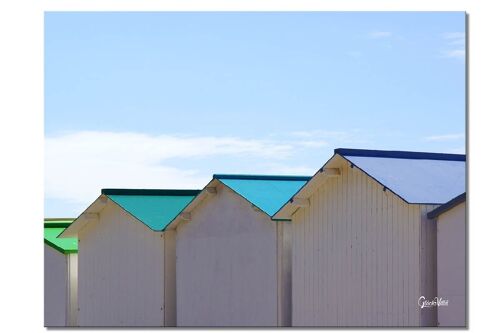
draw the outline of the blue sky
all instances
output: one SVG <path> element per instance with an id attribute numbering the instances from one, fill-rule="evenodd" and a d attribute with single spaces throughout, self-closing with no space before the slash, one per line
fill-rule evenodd
<path id="1" fill-rule="evenodd" d="M 465 14 L 461 12 L 409 13 L 324 13 L 46 13 L 45 18 L 45 210 L 45 216 L 76 216 L 94 200 L 102 187 L 182 188 L 203 187 L 214 173 L 312 174 L 332 155 L 334 148 L 344 147 L 464 153 L 465 146 Z"/>

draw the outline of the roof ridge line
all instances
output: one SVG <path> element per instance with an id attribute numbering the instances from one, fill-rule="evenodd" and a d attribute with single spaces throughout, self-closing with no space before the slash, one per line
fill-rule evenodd
<path id="1" fill-rule="evenodd" d="M 360 149 L 340 148 L 334 149 L 334 153 L 344 156 L 370 157 L 381 158 L 413 159 L 439 160 L 456 161 L 466 161 L 466 154 L 435 153 L 429 152 L 404 151 L 392 150 L 370 150 Z"/>
<path id="2" fill-rule="evenodd" d="M 66 228 L 72 224 L 72 222 L 55 222 L 51 223 L 44 223 L 44 228 Z"/>
<path id="3" fill-rule="evenodd" d="M 131 189 L 109 188 L 101 189 L 101 194 L 108 195 L 129 195 L 150 196 L 189 196 L 196 195 L 202 190 L 186 189 Z"/>
<path id="4" fill-rule="evenodd" d="M 286 181 L 286 180 L 290 181 L 294 180 L 301 181 L 307 181 L 312 178 L 311 176 L 287 175 L 260 175 L 240 174 L 214 174 L 212 178 L 219 179 L 230 179 L 253 180 L 281 180 Z"/>

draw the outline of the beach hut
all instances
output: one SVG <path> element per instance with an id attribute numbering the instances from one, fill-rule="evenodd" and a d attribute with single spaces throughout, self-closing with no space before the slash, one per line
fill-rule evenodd
<path id="1" fill-rule="evenodd" d="M 292 326 L 437 326 L 437 307 L 420 307 L 421 296 L 428 300 L 437 296 L 436 261 L 436 224 L 427 218 L 427 213 L 465 191 L 466 177 L 466 155 L 350 149 L 336 149 L 334 156 L 272 217 L 292 220 Z"/>
<path id="2" fill-rule="evenodd" d="M 177 231 L 176 253 L 177 257 L 177 326 L 290 326 L 290 269 L 289 252 L 290 246 L 288 229 L 289 222 L 271 220 L 271 216 L 301 187 L 305 184 L 310 177 L 284 176 L 214 175 L 213 179 L 204 189 L 174 220 L 167 230 L 172 229 Z"/>
<path id="3" fill-rule="evenodd" d="M 64 229 L 70 225 L 73 219 L 61 218 L 50 218 L 44 220 L 44 326 L 48 327 L 69 326 L 75 326 L 76 322 L 77 308 L 77 261 L 78 243 L 76 238 L 61 239 L 56 238 L 62 233 Z"/>
<path id="4" fill-rule="evenodd" d="M 62 233 L 60 237 L 79 237 L 78 286 L 78 326 L 175 326 L 175 233 L 163 231 L 171 221 L 199 192 L 195 190 L 162 190 L 104 189 L 99 197 Z"/>
<path id="5" fill-rule="evenodd" d="M 438 323 L 440 327 L 466 326 L 466 194 L 464 193 L 428 213 L 428 218 L 436 221 L 437 227 L 437 283 Z"/>

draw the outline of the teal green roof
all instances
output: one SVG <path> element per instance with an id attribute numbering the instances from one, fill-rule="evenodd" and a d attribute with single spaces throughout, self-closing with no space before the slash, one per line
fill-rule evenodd
<path id="1" fill-rule="evenodd" d="M 56 238 L 72 223 L 73 219 L 44 219 L 44 243 L 64 254 L 74 253 L 78 253 L 78 238 Z"/>
<path id="2" fill-rule="evenodd" d="M 103 189 L 101 193 L 106 195 L 126 211 L 154 231 L 163 231 L 184 208 L 186 205 L 190 203 L 199 192 L 198 190 L 142 190 L 120 189 Z"/>
<path id="3" fill-rule="evenodd" d="M 214 177 L 250 202 L 257 207 L 270 216 L 274 215 L 311 177 L 303 176 L 281 176 L 259 175 L 214 175 Z"/>

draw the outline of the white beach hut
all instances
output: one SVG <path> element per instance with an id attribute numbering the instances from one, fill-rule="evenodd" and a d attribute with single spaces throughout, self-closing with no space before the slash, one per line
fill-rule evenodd
<path id="1" fill-rule="evenodd" d="M 50 218 L 44 220 L 44 326 L 49 327 L 72 326 L 76 326 L 77 304 L 77 261 L 78 243 L 76 238 L 61 239 L 56 238 L 62 233 L 64 229 L 70 225 L 73 219 L 61 218 Z"/>
<path id="2" fill-rule="evenodd" d="M 428 213 L 428 218 L 436 220 L 437 228 L 437 297 L 436 302 L 439 302 L 437 309 L 438 313 L 438 325 L 442 327 L 466 327 L 466 194 L 463 193 L 443 205 Z"/>
<path id="3" fill-rule="evenodd" d="M 309 177 L 283 176 L 215 175 L 213 179 L 205 188 L 179 215 L 166 230 L 177 230 L 176 252 L 177 256 L 177 326 L 290 326 L 290 293 L 289 222 L 271 220 L 271 216 L 301 187 L 305 184 Z"/>
<path id="4" fill-rule="evenodd" d="M 194 197 L 200 191 L 190 190 L 151 190 L 105 189 L 99 197 L 62 233 L 60 237 L 79 237 L 78 286 L 78 326 L 175 326 L 175 233 L 163 231 L 172 220 Z"/>
<path id="5" fill-rule="evenodd" d="M 427 213 L 465 191 L 466 168 L 465 155 L 347 149 L 336 149 L 334 156 L 272 217 L 292 220 L 292 326 L 437 326 L 437 307 L 421 308 L 418 303 L 421 296 L 428 300 L 437 296 L 436 261 L 436 223 L 427 218 Z"/>

